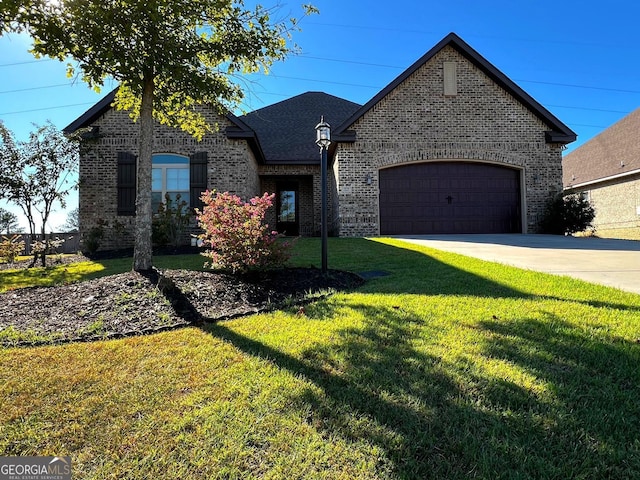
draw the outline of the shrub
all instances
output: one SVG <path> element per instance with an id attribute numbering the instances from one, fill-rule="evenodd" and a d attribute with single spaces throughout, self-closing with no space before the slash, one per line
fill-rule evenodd
<path id="1" fill-rule="evenodd" d="M 542 233 L 561 235 L 570 235 L 577 232 L 581 232 L 592 226 L 592 222 L 595 217 L 595 212 L 588 200 L 581 195 L 575 194 L 559 194 L 550 199 L 547 205 L 543 219 L 541 223 L 541 229 Z"/>
<path id="2" fill-rule="evenodd" d="M 37 255 L 44 256 L 53 254 L 57 254 L 59 261 L 63 253 L 57 251 L 64 244 L 66 240 L 56 237 L 40 240 L 34 241 L 31 245 L 32 254 Z"/>
<path id="3" fill-rule="evenodd" d="M 96 226 L 92 227 L 83 238 L 83 244 L 84 248 L 88 254 L 92 255 L 99 249 L 101 242 L 104 237 L 105 230 L 104 230 L 107 225 L 106 221 L 99 219 Z"/>
<path id="4" fill-rule="evenodd" d="M 20 235 L 14 235 L 10 237 L 2 236 L 0 242 L 0 259 L 5 262 L 10 263 L 14 263 L 15 259 L 19 255 L 24 251 L 25 243 Z"/>
<path id="5" fill-rule="evenodd" d="M 272 206 L 275 195 L 266 193 L 261 197 L 255 197 L 245 203 L 238 196 L 225 192 L 206 191 L 201 198 L 205 205 L 202 211 L 197 211 L 199 224 L 204 231 L 199 237 L 207 248 L 211 248 L 202 254 L 211 259 L 211 266 L 230 270 L 234 273 L 280 267 L 289 259 L 291 243 L 279 241 L 279 233 L 270 230 L 264 219 L 266 211 Z"/>
<path id="6" fill-rule="evenodd" d="M 152 239 L 153 243 L 160 246 L 164 246 L 170 244 L 177 247 L 187 226 L 188 226 L 192 215 L 187 205 L 186 201 L 182 200 L 180 194 L 176 194 L 176 201 L 172 200 L 169 194 L 165 194 L 165 202 L 161 202 L 157 212 L 153 219 L 152 226 Z"/>
<path id="7" fill-rule="evenodd" d="M 127 224 L 125 222 L 115 219 L 113 222 L 110 230 L 111 230 L 112 241 L 115 248 L 122 248 L 126 245 L 130 235 Z"/>

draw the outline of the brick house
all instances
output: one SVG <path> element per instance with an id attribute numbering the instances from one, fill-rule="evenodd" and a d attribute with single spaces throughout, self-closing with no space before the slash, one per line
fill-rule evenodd
<path id="1" fill-rule="evenodd" d="M 595 210 L 596 215 L 593 223 L 599 235 L 604 236 L 637 238 L 640 230 L 640 137 L 637 133 L 640 129 L 640 110 L 639 108 L 564 157 L 563 162 L 563 181 L 566 190 L 583 193 L 587 196 Z"/>
<path id="2" fill-rule="evenodd" d="M 191 206 L 197 206 L 200 192 L 207 188 L 233 192 L 245 198 L 268 192 L 277 193 L 276 208 L 268 222 L 290 235 L 317 235 L 320 230 L 320 157 L 313 130 L 322 115 L 332 127 L 332 143 L 330 148 L 329 203 L 330 233 L 343 236 L 367 236 L 393 234 L 444 233 L 535 232 L 548 197 L 562 190 L 561 152 L 566 144 L 574 141 L 577 135 L 452 32 L 363 106 L 320 92 L 309 92 L 238 117 L 205 112 L 209 121 L 220 127 L 199 142 L 179 130 L 157 125 L 154 142 L 154 198 L 157 204 L 165 193 L 188 198 Z M 135 196 L 135 154 L 138 150 L 138 126 L 130 121 L 128 114 L 111 108 L 114 91 L 66 128 L 65 132 L 91 126 L 95 138 L 95 146 L 80 161 L 80 223 L 84 232 L 100 221 L 117 226 L 122 233 L 132 228 Z M 103 248 L 114 247 L 107 241 Z"/>

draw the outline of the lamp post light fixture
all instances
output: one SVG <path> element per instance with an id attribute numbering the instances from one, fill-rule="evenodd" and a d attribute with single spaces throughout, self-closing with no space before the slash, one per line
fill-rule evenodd
<path id="1" fill-rule="evenodd" d="M 320 147 L 321 155 L 321 243 L 322 247 L 321 256 L 322 274 L 326 276 L 327 270 L 327 239 L 328 235 L 327 216 L 327 151 L 331 142 L 330 139 L 331 128 L 329 124 L 324 121 L 324 117 L 322 115 L 320 123 L 316 126 L 317 136 L 316 144 Z"/>

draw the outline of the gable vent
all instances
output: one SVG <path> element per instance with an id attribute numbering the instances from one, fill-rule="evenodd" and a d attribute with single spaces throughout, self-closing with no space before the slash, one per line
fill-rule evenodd
<path id="1" fill-rule="evenodd" d="M 456 62 L 443 62 L 444 78 L 444 96 L 453 96 L 457 95 L 457 83 Z"/>

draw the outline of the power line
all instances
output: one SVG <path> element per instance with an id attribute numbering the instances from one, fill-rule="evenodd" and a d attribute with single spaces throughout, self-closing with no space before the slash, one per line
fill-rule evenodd
<path id="1" fill-rule="evenodd" d="M 8 112 L 0 113 L 0 115 L 9 115 L 27 113 L 39 111 L 43 111 L 70 107 L 88 105 L 93 105 L 97 102 L 83 102 L 85 103 L 80 103 L 64 105 L 48 107 L 20 111 Z"/>
<path id="2" fill-rule="evenodd" d="M 63 84 L 48 85 L 46 86 L 32 87 L 12 90 L 2 91 L 0 91 L 0 94 L 6 94 L 22 92 L 29 91 L 44 89 L 54 88 L 66 86 L 71 86 L 68 82 Z"/>
<path id="3" fill-rule="evenodd" d="M 17 62 L 14 63 L 0 64 L 0 67 L 6 67 L 22 65 L 35 63 L 48 62 L 56 60 L 56 59 L 45 58 L 43 59 L 39 59 L 27 61 Z"/>
<path id="4" fill-rule="evenodd" d="M 532 83 L 575 88 L 592 89 L 594 90 L 609 91 L 621 93 L 640 93 L 640 90 L 631 90 L 593 86 L 589 85 L 568 84 L 553 82 L 545 82 L 545 81 L 514 79 L 515 82 L 526 83 Z M 301 55 L 297 58 L 304 58 L 341 63 L 389 68 L 401 70 L 407 69 L 406 68 L 395 65 L 381 64 L 349 60 L 337 59 L 307 55 Z"/>
<path id="5" fill-rule="evenodd" d="M 561 108 L 580 110 L 591 111 L 610 113 L 615 113 L 628 114 L 632 112 L 628 111 L 614 110 L 607 109 L 603 109 L 583 107 L 556 105 L 547 104 L 546 107 Z"/>
<path id="6" fill-rule="evenodd" d="M 570 126 L 579 127 L 586 127 L 604 129 L 609 127 L 607 126 L 599 126 L 595 125 L 579 124 L 569 123 Z"/>
<path id="7" fill-rule="evenodd" d="M 471 37 L 513 42 L 514 41 L 534 43 L 545 44 L 575 45 L 596 47 L 617 48 L 621 47 L 618 45 L 609 45 L 601 43 L 595 43 L 560 40 L 544 40 L 528 38 L 507 37 L 503 37 L 491 35 L 473 34 L 465 34 L 465 37 Z M 353 25 L 334 23 L 317 22 L 313 21 L 307 21 L 306 25 L 314 25 L 326 27 L 334 27 L 350 29 L 357 29 L 379 31 L 395 32 L 425 35 L 437 35 L 442 33 L 440 32 L 422 30 L 408 29 L 396 27 L 379 26 L 371 25 Z"/>
<path id="8" fill-rule="evenodd" d="M 570 84 L 566 84 L 553 82 L 549 82 L 529 80 L 525 80 L 519 79 L 514 82 L 542 84 L 546 85 L 559 86 L 575 88 L 591 89 L 595 90 L 616 92 L 623 93 L 632 93 L 636 94 L 640 93 L 640 90 L 632 90 L 618 89 L 602 87 L 597 87 L 584 85 Z"/>
<path id="9" fill-rule="evenodd" d="M 519 79 L 515 82 L 524 83 L 529 83 L 574 88 L 578 88 L 623 93 L 640 94 L 640 90 L 630 90 L 624 89 L 592 86 L 588 85 L 570 84 L 533 80 Z M 279 75 L 272 73 L 273 77 L 302 81 L 355 87 L 362 88 L 380 89 L 383 87 L 377 86 L 360 84 L 308 78 Z M 400 70 L 404 68 L 399 66 L 384 64 L 322 57 L 307 55 L 302 55 L 298 57 L 301 58 L 350 64 L 373 66 L 385 68 L 391 68 Z M 0 92 L 0 94 L 18 93 L 25 91 L 33 91 L 41 89 L 60 87 L 71 84 L 58 84 L 56 85 L 51 85 L 4 91 Z M 597 111 L 615 113 L 630 113 L 625 111 L 621 111 L 581 107 L 561 106 L 555 105 L 552 107 L 564 108 L 581 109 L 587 111 Z M 31 63 L 40 61 L 40 60 L 22 63 Z M 1 66 L 13 65 L 11 64 L 0 65 Z"/>
<path id="10" fill-rule="evenodd" d="M 400 70 L 406 69 L 406 67 L 402 67 L 395 65 L 391 65 L 374 63 L 358 61 L 328 58 L 303 54 L 298 56 L 298 58 L 305 58 L 317 60 L 328 61 L 339 63 L 354 64 L 359 65 L 372 66 L 384 68 L 388 68 Z"/>
<path id="11" fill-rule="evenodd" d="M 380 89 L 381 87 L 377 86 L 358 84 L 325 80 L 321 80 L 309 78 L 287 76 L 279 75 L 275 73 L 272 73 L 268 75 L 275 78 L 279 78 L 295 80 L 306 81 L 320 83 L 339 85 L 346 86 L 351 86 L 355 87 L 364 88 Z"/>

